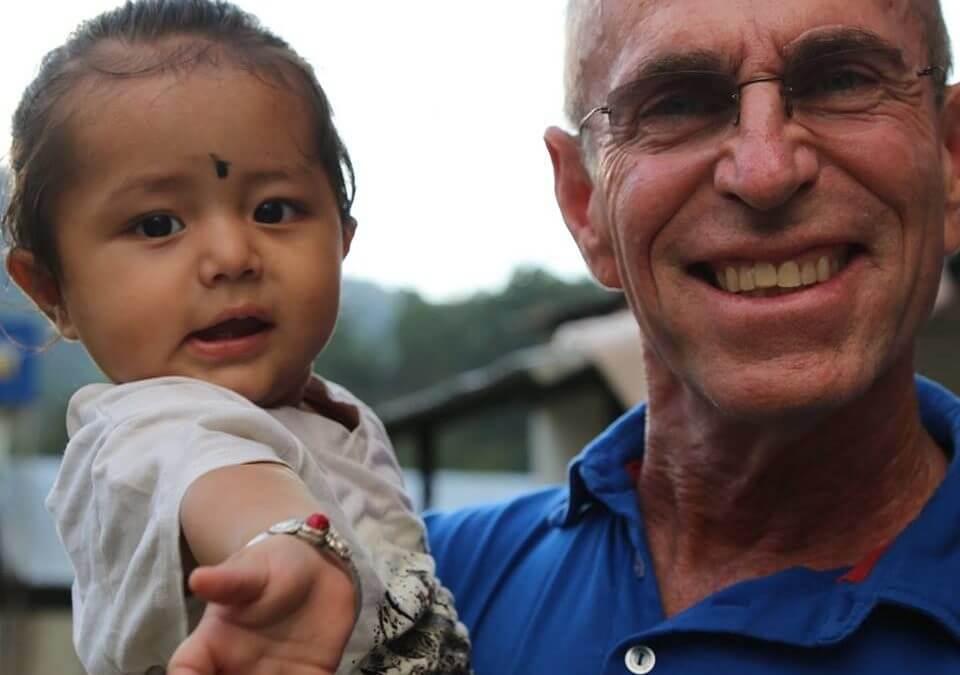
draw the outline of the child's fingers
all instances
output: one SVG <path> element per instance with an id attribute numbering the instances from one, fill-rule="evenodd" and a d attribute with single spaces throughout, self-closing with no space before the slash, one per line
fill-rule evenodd
<path id="1" fill-rule="evenodd" d="M 188 638 L 185 642 L 181 643 L 168 664 L 166 672 L 167 675 L 216 675 L 217 669 L 211 652 L 203 647 L 198 641 Z"/>
<path id="2" fill-rule="evenodd" d="M 251 603 L 261 597 L 267 585 L 269 575 L 266 567 L 253 556 L 237 556 L 217 565 L 197 568 L 189 577 L 190 590 L 205 601 L 229 605 L 238 605 Z"/>

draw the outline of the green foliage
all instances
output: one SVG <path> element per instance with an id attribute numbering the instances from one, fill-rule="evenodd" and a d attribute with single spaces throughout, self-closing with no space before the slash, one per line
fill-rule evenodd
<path id="1" fill-rule="evenodd" d="M 482 292 L 460 301 L 431 303 L 412 290 L 397 293 L 396 317 L 388 329 L 380 333 L 362 332 L 356 328 L 357 317 L 346 302 L 334 338 L 317 361 L 318 372 L 345 385 L 362 398 L 374 405 L 427 387 L 464 371 L 482 367 L 509 352 L 546 341 L 552 333 L 554 317 L 573 308 L 603 301 L 610 296 L 590 280 L 566 282 L 541 269 L 521 268 L 515 272 L 506 288 L 500 293 Z"/>
<path id="2" fill-rule="evenodd" d="M 346 317 L 341 316 L 337 324 L 334 336 L 316 363 L 316 369 L 325 377 L 345 386 L 362 399 L 372 402 L 369 394 L 380 391 L 383 387 L 382 381 L 387 369 L 382 353 L 377 346 L 381 340 L 358 329 L 355 322 Z"/>
<path id="3" fill-rule="evenodd" d="M 468 370 L 480 368 L 513 351 L 548 341 L 557 317 L 579 307 L 609 302 L 610 295 L 588 280 L 565 282 L 538 268 L 517 269 L 504 291 L 496 293 L 484 292 L 459 301 L 432 304 L 413 291 L 398 292 L 394 321 L 380 334 L 357 330 L 357 316 L 345 302 L 336 334 L 317 362 L 318 372 L 344 385 L 373 406 L 423 389 Z M 438 466 L 492 470 L 526 470 L 526 406 L 515 405 L 499 410 L 486 410 L 441 430 L 436 440 Z M 403 464 L 417 464 L 408 439 L 394 439 Z"/>

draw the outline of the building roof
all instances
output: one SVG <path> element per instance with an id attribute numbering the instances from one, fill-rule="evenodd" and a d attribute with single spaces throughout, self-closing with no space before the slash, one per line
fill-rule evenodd
<path id="1" fill-rule="evenodd" d="M 512 352 L 484 367 L 462 373 L 430 387 L 379 406 L 378 413 L 392 434 L 424 427 L 491 406 L 508 404 L 517 399 L 533 402 L 567 389 L 591 383 L 607 388 L 623 408 L 631 407 L 646 397 L 646 385 L 642 365 L 641 344 L 637 324 L 628 310 L 571 321 L 560 326 L 550 341 L 542 345 Z"/>

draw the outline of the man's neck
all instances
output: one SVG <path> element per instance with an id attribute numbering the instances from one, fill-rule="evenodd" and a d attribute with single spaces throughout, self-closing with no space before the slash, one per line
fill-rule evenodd
<path id="1" fill-rule="evenodd" d="M 946 457 L 920 423 L 909 360 L 905 364 L 892 370 L 870 393 L 840 410 L 807 420 L 751 425 L 725 419 L 705 402 L 701 405 L 675 385 L 652 383 L 648 411 L 646 448 L 637 486 L 665 608 L 670 615 L 735 582 L 799 565 L 822 570 L 854 564 L 872 551 L 892 540 L 919 512 L 946 474 Z"/>

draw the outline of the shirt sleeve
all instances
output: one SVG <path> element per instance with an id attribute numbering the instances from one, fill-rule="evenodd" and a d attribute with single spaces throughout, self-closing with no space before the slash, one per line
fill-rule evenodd
<path id="1" fill-rule="evenodd" d="M 377 544 L 387 544 L 414 552 L 426 552 L 426 537 L 422 522 L 416 514 L 405 484 L 403 473 L 383 423 L 369 407 L 340 386 L 328 381 L 323 381 L 331 398 L 354 407 L 358 415 L 357 429 L 348 444 L 340 448 L 341 457 L 330 457 L 325 460 L 334 472 L 350 478 L 351 489 L 338 495 L 338 501 L 345 504 L 351 501 L 358 502 L 346 509 L 353 517 L 352 525 L 360 537 L 371 543 L 371 548 L 377 548 Z"/>
<path id="2" fill-rule="evenodd" d="M 47 502 L 74 567 L 74 641 L 79 657 L 91 675 L 139 674 L 154 666 L 163 666 L 197 619 L 202 606 L 185 594 L 179 510 L 184 491 L 200 476 L 216 468 L 254 462 L 295 463 L 301 454 L 298 441 L 267 413 L 230 391 L 181 378 L 161 378 L 127 385 L 97 385 L 79 391 L 71 401 L 67 419 L 71 436 L 58 478 Z"/>

